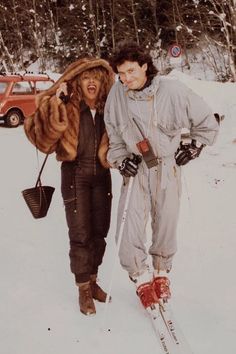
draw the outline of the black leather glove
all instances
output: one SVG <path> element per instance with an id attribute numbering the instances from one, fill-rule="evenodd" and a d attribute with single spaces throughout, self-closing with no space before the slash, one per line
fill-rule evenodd
<path id="1" fill-rule="evenodd" d="M 191 143 L 183 144 L 182 140 L 180 144 L 180 145 L 175 154 L 175 159 L 178 166 L 179 164 L 179 166 L 187 164 L 189 161 L 194 159 L 199 156 L 201 151 L 205 145 L 203 144 L 202 144 L 199 146 L 197 146 L 197 144 L 196 140 L 192 140 Z"/>
<path id="2" fill-rule="evenodd" d="M 118 168 L 121 175 L 127 177 L 133 177 L 137 174 L 138 168 L 139 163 L 142 161 L 142 157 L 139 155 L 131 154 L 133 155 L 132 159 L 127 157 L 128 158 L 125 158 L 119 166 Z"/>
<path id="3" fill-rule="evenodd" d="M 66 96 L 65 93 L 62 91 L 60 95 L 59 94 L 59 98 L 64 102 L 62 103 L 67 104 L 69 102 L 70 98 L 68 94 Z"/>

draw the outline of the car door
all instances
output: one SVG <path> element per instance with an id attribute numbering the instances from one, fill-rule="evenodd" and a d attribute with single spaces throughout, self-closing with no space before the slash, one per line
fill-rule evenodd
<path id="1" fill-rule="evenodd" d="M 9 95 L 7 104 L 8 106 L 8 110 L 14 108 L 18 109 L 22 112 L 24 117 L 31 115 L 35 110 L 35 99 L 34 86 L 32 82 L 28 81 L 18 81 L 13 84 L 12 89 Z"/>

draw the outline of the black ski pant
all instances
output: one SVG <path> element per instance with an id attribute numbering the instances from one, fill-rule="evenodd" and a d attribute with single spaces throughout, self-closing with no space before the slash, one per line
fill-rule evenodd
<path id="1" fill-rule="evenodd" d="M 66 218 L 69 231 L 70 247 L 69 253 L 71 270 L 75 277 L 76 283 L 81 283 L 89 281 L 91 274 L 97 274 L 99 265 L 101 265 L 106 246 L 106 238 L 110 225 L 111 203 L 112 196 L 111 189 L 111 178 L 110 171 L 106 170 L 98 175 L 84 175 L 79 168 L 74 167 L 69 163 L 62 163 L 62 182 L 61 189 L 65 207 Z"/>

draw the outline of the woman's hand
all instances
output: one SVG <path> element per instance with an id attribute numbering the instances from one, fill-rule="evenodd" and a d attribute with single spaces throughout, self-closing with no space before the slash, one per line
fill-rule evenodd
<path id="1" fill-rule="evenodd" d="M 69 99 L 67 84 L 68 83 L 64 82 L 63 83 L 62 82 L 56 92 L 56 95 L 58 103 L 59 105 L 62 102 L 67 103 Z"/>

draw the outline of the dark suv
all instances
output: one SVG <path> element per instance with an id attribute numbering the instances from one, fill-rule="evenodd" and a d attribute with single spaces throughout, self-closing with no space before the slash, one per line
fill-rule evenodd
<path id="1" fill-rule="evenodd" d="M 21 74 L 12 75 L 2 74 L 0 72 L 0 120 L 3 120 L 7 126 L 12 127 L 16 127 L 23 121 L 24 117 L 31 115 L 35 110 L 35 95 L 39 93 L 44 90 L 48 89 L 55 81 L 43 74 L 38 75 L 28 74 L 21 75 Z"/>

